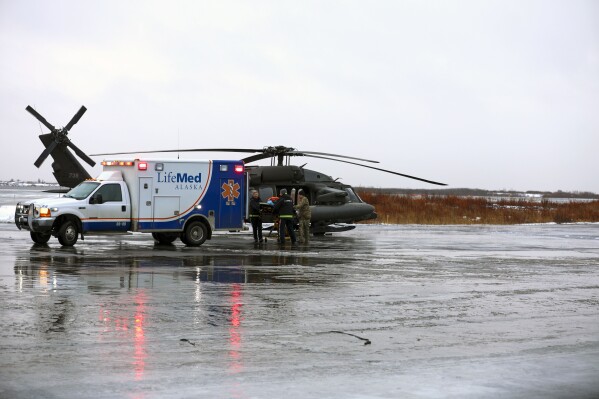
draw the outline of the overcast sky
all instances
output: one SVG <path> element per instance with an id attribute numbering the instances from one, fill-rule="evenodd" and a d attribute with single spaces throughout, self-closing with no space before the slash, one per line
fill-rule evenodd
<path id="1" fill-rule="evenodd" d="M 0 113 L 2 145 L 0 149 L 0 180 L 13 178 L 53 180 L 50 157 L 39 170 L 32 164 L 44 149 L 37 135 L 47 132 L 24 108 L 30 104 L 55 126 L 64 126 L 83 104 L 89 109 L 68 136 L 85 153 L 207 147 L 259 148 L 278 145 L 379 160 L 382 168 L 447 183 L 451 187 L 495 189 L 599 191 L 599 1 L 252 1 L 15 1 L 0 0 Z M 301 157 L 294 162 L 339 178 L 347 184 L 380 187 L 436 188 L 428 184 L 351 165 Z M 199 158 L 242 158 L 244 154 L 199 154 Z M 99 166 L 89 172 L 99 174 Z"/>

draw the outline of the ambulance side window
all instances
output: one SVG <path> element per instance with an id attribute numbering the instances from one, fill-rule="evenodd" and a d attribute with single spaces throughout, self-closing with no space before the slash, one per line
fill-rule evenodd
<path id="1" fill-rule="evenodd" d="M 106 184 L 98 189 L 95 195 L 100 194 L 102 195 L 102 202 L 122 202 L 122 195 L 121 186 L 118 184 Z"/>

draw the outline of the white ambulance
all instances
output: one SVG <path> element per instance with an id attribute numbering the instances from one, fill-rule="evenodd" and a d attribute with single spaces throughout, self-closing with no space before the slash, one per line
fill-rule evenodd
<path id="1" fill-rule="evenodd" d="M 246 177 L 242 160 L 136 160 L 130 161 L 102 161 L 103 171 L 96 179 L 86 180 L 61 197 L 48 198 L 18 203 L 15 212 L 15 223 L 19 229 L 29 230 L 32 240 L 37 243 L 47 243 L 51 236 L 56 236 L 62 245 L 71 246 L 86 235 L 111 233 L 148 232 L 160 243 L 171 243 L 179 237 L 188 246 L 198 246 L 211 237 L 214 230 L 242 230 L 247 207 L 246 191 Z"/>

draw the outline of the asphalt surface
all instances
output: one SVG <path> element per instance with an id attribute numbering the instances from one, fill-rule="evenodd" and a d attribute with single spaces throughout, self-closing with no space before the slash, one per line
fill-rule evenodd
<path id="1" fill-rule="evenodd" d="M 0 398 L 380 398 L 599 398 L 599 225 L 475 226 L 360 226 L 352 232 L 316 238 L 307 246 L 277 245 L 274 239 L 258 247 L 247 233 L 219 235 L 199 248 L 186 248 L 178 241 L 172 246 L 156 246 L 149 235 L 138 234 L 116 237 L 89 237 L 72 248 L 62 248 L 54 238 L 45 246 L 33 245 L 28 234 L 5 222 L 0 228 Z"/>

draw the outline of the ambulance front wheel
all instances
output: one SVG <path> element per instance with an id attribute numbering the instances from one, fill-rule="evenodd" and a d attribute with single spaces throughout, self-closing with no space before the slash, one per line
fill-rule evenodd
<path id="1" fill-rule="evenodd" d="M 195 221 L 190 223 L 186 226 L 185 230 L 181 235 L 181 239 L 186 245 L 191 246 L 200 246 L 206 241 L 207 237 L 207 231 L 206 227 L 201 221 Z"/>
<path id="2" fill-rule="evenodd" d="M 73 246 L 77 242 L 78 236 L 78 227 L 76 222 L 72 220 L 66 220 L 60 227 L 58 231 L 57 237 L 61 245 L 66 246 Z"/>

